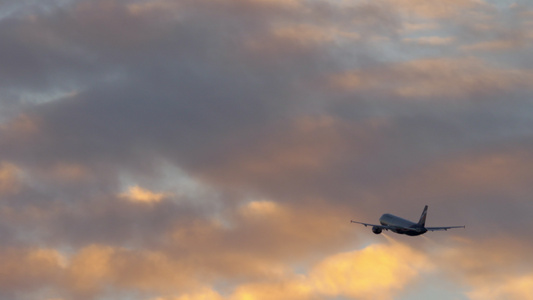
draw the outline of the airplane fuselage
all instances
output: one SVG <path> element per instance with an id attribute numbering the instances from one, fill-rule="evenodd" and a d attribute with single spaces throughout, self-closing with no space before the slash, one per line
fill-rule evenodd
<path id="1" fill-rule="evenodd" d="M 411 236 L 417 236 L 426 233 L 427 229 L 425 227 L 413 222 L 391 214 L 384 214 L 380 217 L 379 221 L 381 225 L 390 226 L 392 231 L 399 234 L 405 234 Z"/>

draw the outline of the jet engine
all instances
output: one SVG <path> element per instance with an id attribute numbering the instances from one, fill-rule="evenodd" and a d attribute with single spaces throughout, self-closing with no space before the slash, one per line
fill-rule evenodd
<path id="1" fill-rule="evenodd" d="M 373 228 L 372 226 L 372 232 L 375 234 L 380 234 L 382 232 L 382 228 L 374 226 Z"/>

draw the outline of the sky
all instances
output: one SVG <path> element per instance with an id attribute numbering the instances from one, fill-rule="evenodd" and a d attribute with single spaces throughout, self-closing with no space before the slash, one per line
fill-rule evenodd
<path id="1" fill-rule="evenodd" d="M 533 1 L 465 0 L 0 0 L 0 298 L 10 300 L 286 300 L 449 299 L 466 300 L 533 299 L 533 63 Z M 425 204 L 429 206 L 426 226 L 466 225 L 466 228 L 409 237 L 388 232 L 378 235 L 350 220 L 375 224 L 384 212 L 417 221 Z"/>

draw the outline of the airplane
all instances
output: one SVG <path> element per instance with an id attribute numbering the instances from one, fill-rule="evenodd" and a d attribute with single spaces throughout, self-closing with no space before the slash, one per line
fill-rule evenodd
<path id="1" fill-rule="evenodd" d="M 379 221 L 381 225 L 371 224 L 366 223 L 358 222 L 351 220 L 351 223 L 356 223 L 364 225 L 365 227 L 372 226 L 372 232 L 376 234 L 380 234 L 384 230 L 390 230 L 398 234 L 404 234 L 410 236 L 417 236 L 425 233 L 428 231 L 446 231 L 453 228 L 465 228 L 465 226 L 458 226 L 436 227 L 425 227 L 425 224 L 428 206 L 426 204 L 419 221 L 416 223 L 396 216 L 391 214 L 384 214 L 380 217 Z"/>

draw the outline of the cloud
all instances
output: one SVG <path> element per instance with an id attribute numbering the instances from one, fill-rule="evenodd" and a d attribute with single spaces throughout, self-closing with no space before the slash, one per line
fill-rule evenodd
<path id="1" fill-rule="evenodd" d="M 20 188 L 19 169 L 15 165 L 7 163 L 0 163 L 0 194 L 10 194 L 18 192 Z"/>
<path id="2" fill-rule="evenodd" d="M 530 288 L 533 283 L 533 274 L 520 277 L 511 278 L 506 281 L 500 282 L 493 282 L 479 287 L 473 291 L 468 293 L 468 295 L 472 300 L 485 299 L 532 299 L 530 292 Z"/>
<path id="3" fill-rule="evenodd" d="M 477 99 L 480 95 L 502 93 L 517 88 L 527 88 L 527 83 L 533 75 L 527 70 L 513 69 L 502 69 L 480 60 L 468 58 L 469 59 L 425 59 L 396 64 L 388 67 L 349 72 L 332 76 L 331 81 L 333 86 L 350 90 L 373 90 L 381 92 L 388 92 L 393 95 L 408 99 L 440 99 L 444 98 L 459 99 L 464 98 Z"/>
<path id="4" fill-rule="evenodd" d="M 159 202 L 167 196 L 163 193 L 155 193 L 149 190 L 144 189 L 138 186 L 130 186 L 128 191 L 119 195 L 121 197 L 133 202 L 146 203 L 155 203 Z"/>
<path id="5" fill-rule="evenodd" d="M 449 37 L 429 36 L 431 37 L 424 37 L 413 39 L 415 38 L 411 38 L 403 39 L 407 42 L 413 43 L 417 43 L 421 45 L 440 46 L 449 44 L 453 42 L 454 40 L 453 38 Z"/>
<path id="6" fill-rule="evenodd" d="M 81 299 L 89 299 L 103 293 L 110 285 L 115 289 L 128 289 L 134 287 L 138 290 L 153 294 L 179 296 L 155 298 L 153 299 L 224 299 L 219 293 L 199 285 L 202 281 L 202 272 L 185 260 L 177 260 L 164 253 L 156 251 L 136 251 L 99 245 L 92 245 L 79 250 L 67 260 L 54 250 L 40 250 L 27 252 L 24 257 L 34 268 L 28 268 L 24 265 L 14 264 L 8 267 L 10 278 L 0 279 L 0 283 L 11 285 L 26 285 L 31 290 L 34 284 L 45 284 L 61 293 L 55 295 L 71 295 Z M 276 277 L 259 278 L 257 283 L 247 283 L 237 286 L 226 299 L 264 299 L 271 297 L 270 299 L 312 299 L 316 296 L 333 297 L 342 296 L 369 299 L 377 297 L 389 298 L 427 270 L 427 261 L 419 254 L 400 244 L 371 246 L 358 251 L 337 254 L 326 258 L 314 266 L 307 275 L 296 275 L 284 271 Z M 406 254 L 402 260 L 394 253 Z M 378 290 L 373 287 L 376 281 L 380 282 Z M 4 250 L 3 258 L 8 258 Z M 26 273 L 31 269 L 31 275 Z"/>
<path id="7" fill-rule="evenodd" d="M 443 3 L 412 0 L 385 1 L 171 0 L 136 1 L 78 0 L 74 1 L 2 1 L 0 65 L 0 235 L 3 242 L 0 264 L 14 276 L 1 276 L 2 297 L 12 299 L 128 298 L 136 299 L 291 299 L 391 298 L 426 294 L 419 281 L 451 290 L 452 296 L 478 298 L 493 292 L 494 297 L 519 297 L 531 280 L 531 272 L 520 269 L 520 261 L 528 262 L 531 244 L 521 236 L 530 223 L 531 115 L 530 8 L 526 3 L 507 7 L 491 1 L 456 0 Z M 428 239 L 409 239 L 409 244 L 378 244 L 382 237 L 350 226 L 349 219 L 378 217 L 384 210 L 407 216 L 429 203 L 429 222 L 435 225 L 467 225 L 467 230 L 434 236 Z M 512 246 L 513 254 L 496 244 L 501 241 Z"/>
<path id="8" fill-rule="evenodd" d="M 482 42 L 470 45 L 464 46 L 462 48 L 463 50 L 468 51 L 476 50 L 477 51 L 499 51 L 516 49 L 521 47 L 522 42 L 509 40 L 495 40 L 497 41 Z"/>
<path id="9" fill-rule="evenodd" d="M 225 214 L 215 216 L 213 219 L 202 222 L 194 222 L 186 226 L 180 226 L 172 232 L 169 241 L 171 251 L 187 253 L 204 262 L 209 273 L 218 276 L 222 274 L 239 278 L 243 276 L 262 277 L 274 277 L 287 267 L 279 262 L 285 260 L 304 261 L 312 258 L 325 249 L 332 249 L 337 245 L 346 243 L 342 240 L 343 232 L 350 230 L 349 224 L 344 222 L 340 223 L 336 222 L 338 212 L 315 208 L 309 209 L 285 205 L 267 200 L 254 200 Z"/>
<path id="10" fill-rule="evenodd" d="M 250 202 L 241 208 L 241 213 L 246 217 L 252 218 L 257 217 L 267 217 L 271 215 L 274 215 L 279 212 L 280 208 L 279 205 L 274 202 L 266 200 L 261 201 L 254 201 Z"/>
<path id="11" fill-rule="evenodd" d="M 20 249 L 2 249 L 2 262 L 4 273 L 0 278 L 0 283 L 3 287 L 3 293 L 7 295 L 13 290 L 15 295 L 34 292 L 47 289 L 50 295 L 74 297 L 78 299 L 91 299 L 105 293 L 111 286 L 114 291 L 133 288 L 143 291 L 162 293 L 173 292 L 194 286 L 196 283 L 185 272 L 184 266 L 181 262 L 173 260 L 161 253 L 148 251 L 140 252 L 100 245 L 92 245 L 81 249 L 68 258 L 53 249 L 41 249 L 20 251 Z"/>
<path id="12" fill-rule="evenodd" d="M 62 180 L 68 181 L 69 180 L 79 180 L 86 179 L 89 175 L 87 170 L 83 166 L 76 164 L 60 163 L 54 167 L 52 173 L 54 175 Z"/>
<path id="13" fill-rule="evenodd" d="M 151 300 L 220 300 L 225 299 L 216 292 L 208 288 L 205 288 L 201 291 L 199 291 L 192 293 L 174 297 L 158 297 L 150 299 Z"/>
<path id="14" fill-rule="evenodd" d="M 311 279 L 313 284 L 320 293 L 330 296 L 344 296 L 363 299 L 392 299 L 397 292 L 402 290 L 410 282 L 416 279 L 422 273 L 431 269 L 431 265 L 424 255 L 402 244 L 393 244 L 389 245 L 372 245 L 362 250 L 349 253 L 343 253 L 327 258 L 316 266 L 311 272 Z"/>
<path id="15" fill-rule="evenodd" d="M 321 170 L 335 164 L 338 154 L 348 151 L 344 138 L 357 137 L 363 141 L 372 139 L 364 130 L 364 123 L 360 129 L 350 127 L 351 124 L 345 124 L 341 121 L 334 118 L 322 117 L 306 117 L 286 123 L 280 124 L 265 135 L 253 145 L 246 145 L 245 152 L 238 149 L 216 163 L 206 166 L 198 171 L 215 181 L 220 181 L 224 184 L 241 183 L 259 184 L 257 183 L 278 185 L 283 186 L 286 179 L 279 176 L 295 177 L 304 178 Z M 363 148 L 350 153 L 354 156 L 358 155 L 357 151 L 363 152 L 368 150 Z"/>
<path id="16" fill-rule="evenodd" d="M 428 2 L 420 0 L 393 0 L 389 2 L 404 13 L 415 15 L 415 16 L 430 19 L 440 19 L 459 15 L 466 12 L 467 14 L 480 9 L 486 9 L 488 5 L 484 1 L 468 0 L 456 0 L 450 1 L 445 5 L 441 3 Z"/>
<path id="17" fill-rule="evenodd" d="M 526 247 L 513 248 L 518 256 L 505 255 L 509 247 L 499 246 L 500 238 L 479 245 L 471 241 L 459 240 L 441 245 L 431 251 L 425 247 L 417 249 L 402 243 L 374 244 L 358 250 L 330 254 L 313 263 L 306 272 L 296 274 L 293 270 L 284 269 L 272 277 L 259 277 L 251 282 L 238 283 L 226 294 L 200 284 L 208 282 L 196 265 L 190 265 L 190 261 L 157 251 L 141 251 L 97 245 L 92 245 L 79 250 L 68 259 L 54 250 L 44 249 L 27 251 L 22 255 L 34 266 L 31 276 L 25 275 L 26 269 L 19 257 L 17 263 L 8 268 L 11 280 L 1 279 L 0 283 L 15 282 L 26 285 L 30 292 L 33 288 L 31 278 L 37 279 L 33 282 L 43 283 L 38 274 L 45 274 L 47 286 L 55 289 L 56 295 L 71 295 L 83 299 L 103 293 L 106 286 L 111 285 L 115 291 L 132 288 L 157 296 L 150 299 L 174 300 L 179 299 L 228 299 L 232 300 L 249 299 L 312 299 L 321 298 L 330 299 L 342 297 L 365 299 L 393 299 L 420 280 L 423 276 L 432 274 L 437 270 L 451 272 L 456 280 L 466 279 L 466 284 L 471 288 L 467 295 L 473 299 L 488 296 L 495 298 L 504 297 L 519 299 L 526 294 L 530 276 L 526 274 L 516 276 L 516 270 L 528 270 L 520 266 L 523 261 L 520 257 L 531 250 Z M 493 252 L 479 252 L 484 247 L 490 247 Z M 4 249 L 2 258 L 9 257 Z M 517 241 L 507 240 L 513 244 Z"/>
<path id="18" fill-rule="evenodd" d="M 430 271 L 432 266 L 424 255 L 402 244 L 396 243 L 392 244 L 378 244 L 354 251 L 335 254 L 324 258 L 311 267 L 307 273 L 297 274 L 286 272 L 273 279 L 262 280 L 237 286 L 230 294 L 225 297 L 212 290 L 201 290 L 196 293 L 161 299 L 228 299 L 233 300 L 256 299 L 336 299 L 340 297 L 363 299 L 392 299 L 408 285 L 414 282 L 423 274 Z"/>
<path id="19" fill-rule="evenodd" d="M 70 261 L 70 266 L 68 270 L 71 289 L 82 295 L 87 296 L 95 295 L 106 281 L 109 281 L 110 266 L 110 262 L 114 250 L 110 247 L 94 245 L 83 249 Z"/>
<path id="20" fill-rule="evenodd" d="M 10 248 L 3 247 L 0 250 L 0 264 L 2 267 L 0 274 L 0 285 L 2 288 L 1 296 L 11 298 L 17 298 L 21 297 L 26 293 L 30 293 L 37 290 L 42 290 L 48 287 L 56 285 L 61 279 L 64 269 L 65 259 L 57 250 L 46 248 L 37 248 L 33 249 L 29 248 Z"/>
<path id="21" fill-rule="evenodd" d="M 470 290 L 466 293 L 470 299 L 503 299 L 528 299 L 529 295 L 526 288 L 531 281 L 531 263 L 523 258 L 530 251 L 532 245 L 525 243 L 520 238 L 497 235 L 483 240 L 459 239 L 442 248 L 435 257 L 436 262 L 444 272 L 448 272 L 452 277 L 457 276 L 455 280 L 461 281 Z M 490 249 L 490 251 L 483 251 L 483 249 Z"/>

